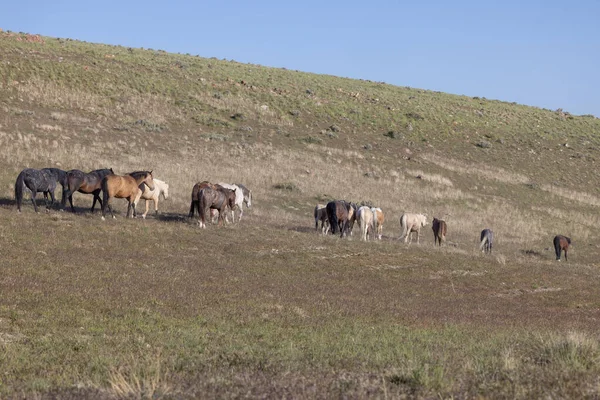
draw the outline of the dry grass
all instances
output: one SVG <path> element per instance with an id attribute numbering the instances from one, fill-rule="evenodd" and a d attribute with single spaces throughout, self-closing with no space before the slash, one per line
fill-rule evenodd
<path id="1" fill-rule="evenodd" d="M 595 152 L 597 121 L 580 117 L 565 122 L 551 111 L 385 85 L 142 50 L 53 40 L 32 44 L 0 33 L 0 51 L 12 64 L 0 64 L 0 148 L 0 243 L 2 268 L 0 306 L 0 397 L 123 398 L 221 398 L 226 397 L 349 398 L 581 398 L 598 396 L 599 353 L 598 240 L 596 177 L 583 168 Z M 109 222 L 84 212 L 92 198 L 76 193 L 77 214 L 56 211 L 36 216 L 28 203 L 20 216 L 13 211 L 14 180 L 21 168 L 48 166 L 83 169 L 113 167 L 118 174 L 148 168 L 170 185 L 170 199 L 159 204 L 160 216 L 143 221 L 122 219 L 125 202 L 112 203 L 123 213 Z M 200 229 L 186 219 L 192 185 L 201 180 L 243 183 L 253 190 L 253 205 L 240 224 Z M 383 240 L 363 243 L 355 235 L 343 240 L 314 232 L 313 205 L 337 198 L 381 206 L 386 216 Z M 399 216 L 407 210 L 444 218 L 449 226 L 446 246 L 434 248 L 430 225 L 423 228 L 422 245 L 399 244 Z M 575 243 L 567 263 L 555 263 L 550 241 L 557 232 L 570 235 Z M 492 227 L 497 240 L 491 257 L 478 252 L 479 231 Z M 580 174 L 565 181 L 544 165 L 544 156 Z M 566 123 L 575 147 L 555 151 Z M 476 147 L 481 135 L 494 143 L 490 149 Z M 36 69 L 23 62 L 22 53 L 35 59 Z M 97 70 L 112 71 L 102 80 Z"/>

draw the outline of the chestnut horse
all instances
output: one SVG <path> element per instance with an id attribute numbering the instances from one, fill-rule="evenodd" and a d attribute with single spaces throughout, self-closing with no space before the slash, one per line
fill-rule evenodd
<path id="1" fill-rule="evenodd" d="M 104 177 L 101 183 L 101 188 L 103 193 L 102 214 L 102 220 L 105 220 L 106 208 L 110 211 L 113 218 L 115 218 L 112 208 L 110 204 L 110 199 L 114 197 L 127 199 L 128 203 L 127 213 L 126 218 L 135 215 L 134 205 L 135 206 L 134 200 L 139 190 L 139 186 L 144 182 L 151 190 L 155 189 L 153 178 L 152 171 L 136 171 L 123 176 L 117 175 L 108 175 Z"/>
<path id="2" fill-rule="evenodd" d="M 108 175 L 114 174 L 112 168 L 108 169 L 97 169 L 85 174 L 82 170 L 73 169 L 66 172 L 66 182 L 65 193 L 63 193 L 62 206 L 66 207 L 66 200 L 68 197 L 72 212 L 75 212 L 72 196 L 75 192 L 93 195 L 93 201 L 91 209 L 93 213 L 97 200 L 102 208 L 102 201 L 99 196 L 101 189 L 101 183 L 103 178 Z"/>
<path id="3" fill-rule="evenodd" d="M 439 246 L 441 246 L 443 241 L 445 242 L 446 238 L 447 228 L 446 222 L 443 220 L 438 219 L 434 217 L 432 223 L 432 228 L 434 236 L 434 245 L 437 245 L 439 242 Z"/>
<path id="4" fill-rule="evenodd" d="M 206 212 L 210 209 L 215 209 L 219 211 L 219 225 L 222 225 L 225 220 L 225 211 L 228 206 L 232 211 L 236 203 L 236 190 L 232 190 L 218 186 L 216 188 L 206 187 L 200 190 L 198 194 L 198 202 L 199 224 L 201 228 L 206 228 L 205 218 L 206 220 Z"/>
<path id="5" fill-rule="evenodd" d="M 572 240 L 568 237 L 561 235 L 556 235 L 554 238 L 553 242 L 555 250 L 556 256 L 556 260 L 560 262 L 561 252 L 564 250 L 565 261 L 568 261 L 567 257 L 567 253 Z"/>

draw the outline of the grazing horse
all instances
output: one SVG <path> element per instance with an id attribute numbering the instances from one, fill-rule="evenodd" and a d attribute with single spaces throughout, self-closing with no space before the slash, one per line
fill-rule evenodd
<path id="1" fill-rule="evenodd" d="M 147 214 L 149 210 L 149 201 L 154 201 L 155 214 L 158 215 L 158 201 L 161 194 L 165 200 L 169 198 L 169 191 L 168 193 L 169 185 L 165 182 L 158 179 L 153 179 L 155 186 L 154 190 L 150 189 L 145 183 L 139 184 L 138 192 L 135 198 L 133 208 L 134 212 L 134 216 L 136 216 L 136 207 L 140 199 L 145 199 L 145 211 L 141 217 L 145 219 Z"/>
<path id="2" fill-rule="evenodd" d="M 113 169 L 109 169 L 99 169 L 86 173 L 80 170 L 75 169 L 71 170 L 66 173 L 66 190 L 63 196 L 62 206 L 65 207 L 67 198 L 68 198 L 72 212 L 75 212 L 72 195 L 76 192 L 93 195 L 93 201 L 91 209 L 93 213 L 97 200 L 102 208 L 102 201 L 100 197 L 101 183 L 104 177 L 114 174 Z"/>
<path id="3" fill-rule="evenodd" d="M 377 233 L 377 237 L 380 241 L 382 238 L 382 234 L 384 219 L 384 215 L 381 209 L 382 208 L 376 208 L 374 207 L 370 209 L 373 213 L 373 221 L 374 229 Z"/>
<path id="4" fill-rule="evenodd" d="M 443 220 L 438 219 L 434 217 L 432 223 L 432 228 L 434 236 L 434 245 L 437 245 L 439 242 L 439 246 L 441 246 L 443 241 L 445 242 L 446 238 L 447 228 L 446 222 Z"/>
<path id="5" fill-rule="evenodd" d="M 218 183 L 219 186 L 235 191 L 236 196 L 235 205 L 235 209 L 231 209 L 232 217 L 232 221 L 235 222 L 235 217 L 234 210 L 237 209 L 240 211 L 238 222 L 242 220 L 241 219 L 243 214 L 243 209 L 244 197 L 243 190 L 238 186 L 234 184 Z"/>
<path id="6" fill-rule="evenodd" d="M 330 225 L 332 234 L 336 234 L 337 230 L 339 229 L 341 238 L 348 233 L 351 206 L 348 202 L 339 200 L 335 200 L 330 202 L 326 206 L 326 210 Z"/>
<path id="7" fill-rule="evenodd" d="M 153 179 L 152 171 L 136 171 L 123 176 L 113 174 L 105 176 L 101 183 L 101 188 L 103 193 L 102 214 L 102 221 L 105 217 L 107 207 L 114 219 L 115 217 L 109 200 L 114 197 L 127 199 L 128 205 L 126 218 L 135 215 L 134 205 L 134 200 L 138 193 L 139 187 L 142 183 L 146 184 L 151 190 L 155 190 Z"/>
<path id="8" fill-rule="evenodd" d="M 245 186 L 241 184 L 237 183 L 234 185 L 237 185 L 242 190 L 244 198 L 244 203 L 246 204 L 247 208 L 251 208 L 252 198 L 252 191 L 250 190 Z"/>
<path id="9" fill-rule="evenodd" d="M 318 230 L 318 225 L 321 221 L 321 232 L 324 236 L 328 233 L 330 226 L 327 212 L 326 205 L 320 204 L 316 204 L 314 211 L 315 225 L 315 229 Z"/>
<path id="10" fill-rule="evenodd" d="M 480 235 L 480 247 L 479 245 L 480 250 L 486 253 L 492 253 L 493 241 L 493 231 L 490 229 L 483 229 Z"/>
<path id="11" fill-rule="evenodd" d="M 560 262 L 561 253 L 564 249 L 564 252 L 565 260 L 568 261 L 567 257 L 567 253 L 572 240 L 568 237 L 561 235 L 556 235 L 554 238 L 553 242 L 555 250 L 556 256 L 556 260 Z"/>
<path id="12" fill-rule="evenodd" d="M 38 210 L 35 198 L 38 192 L 42 192 L 44 195 L 47 211 L 48 212 L 54 203 L 55 199 L 54 192 L 58 182 L 63 186 L 63 197 L 66 172 L 56 168 L 46 168 L 38 170 L 36 169 L 26 168 L 20 172 L 16 180 L 14 189 L 18 212 L 20 213 L 23 200 L 23 193 L 26 188 L 31 192 L 31 198 L 36 214 Z M 49 194 L 52 202 L 48 205 L 48 196 Z"/>
<path id="13" fill-rule="evenodd" d="M 419 243 L 420 228 L 425 226 L 427 223 L 426 216 L 422 214 L 405 213 L 401 216 L 400 221 L 401 235 L 398 240 L 400 240 L 404 238 L 404 242 L 407 243 L 413 231 L 417 233 L 417 243 Z"/>
<path id="14" fill-rule="evenodd" d="M 374 215 L 370 207 L 366 206 L 362 206 L 357 210 L 356 217 L 356 221 L 359 225 L 361 230 L 361 236 L 362 240 L 367 241 L 368 239 L 367 235 L 373 236 Z"/>
<path id="15" fill-rule="evenodd" d="M 200 190 L 198 194 L 199 201 L 198 202 L 199 224 L 201 228 L 206 228 L 205 218 L 208 209 L 215 209 L 219 211 L 219 225 L 222 225 L 225 220 L 225 211 L 228 206 L 232 209 L 235 207 L 236 197 L 236 191 L 218 186 L 216 188 L 206 187 Z"/>

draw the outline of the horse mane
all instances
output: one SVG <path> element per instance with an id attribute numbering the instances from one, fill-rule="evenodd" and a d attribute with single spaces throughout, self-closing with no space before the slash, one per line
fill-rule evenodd
<path id="1" fill-rule="evenodd" d="M 149 171 L 135 171 L 128 174 L 130 176 L 137 180 L 139 178 L 143 176 L 144 177 L 145 177 L 152 173 Z"/>

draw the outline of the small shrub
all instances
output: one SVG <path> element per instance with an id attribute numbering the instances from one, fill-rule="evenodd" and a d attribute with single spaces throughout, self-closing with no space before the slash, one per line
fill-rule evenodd
<path id="1" fill-rule="evenodd" d="M 296 184 L 295 184 L 291 182 L 286 182 L 282 183 L 278 183 L 274 185 L 273 186 L 274 189 L 290 191 L 300 191 Z"/>

